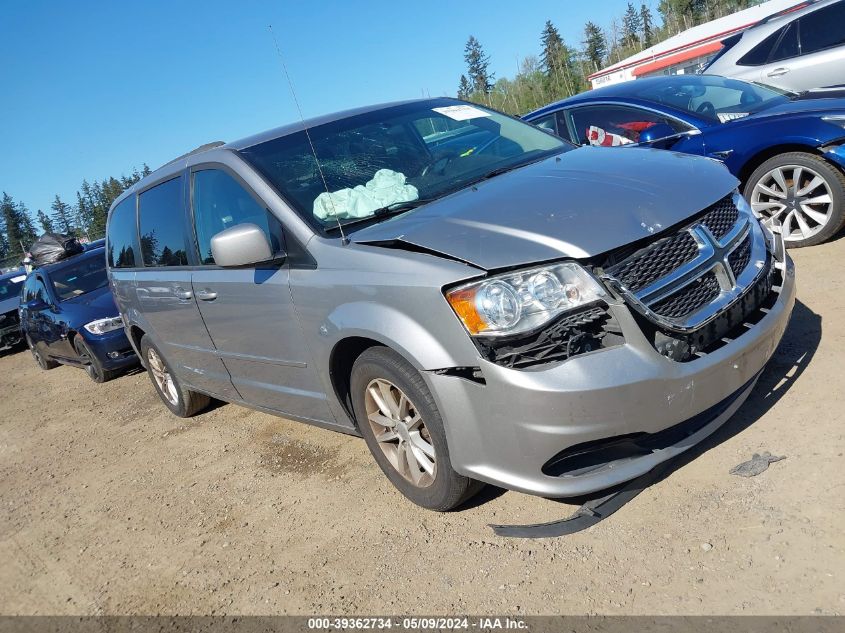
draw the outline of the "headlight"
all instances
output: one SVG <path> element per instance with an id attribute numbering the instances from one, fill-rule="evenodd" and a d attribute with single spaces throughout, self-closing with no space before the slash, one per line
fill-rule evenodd
<path id="1" fill-rule="evenodd" d="M 446 299 L 471 335 L 502 336 L 521 333 L 534 329 L 563 313 L 606 297 L 604 289 L 583 267 L 574 263 L 563 263 L 505 274 L 461 286 L 447 291 Z"/>
<path id="2" fill-rule="evenodd" d="M 101 335 L 111 331 L 123 328 L 124 325 L 121 317 L 99 319 L 89 323 L 84 326 L 86 330 L 95 335 Z"/>

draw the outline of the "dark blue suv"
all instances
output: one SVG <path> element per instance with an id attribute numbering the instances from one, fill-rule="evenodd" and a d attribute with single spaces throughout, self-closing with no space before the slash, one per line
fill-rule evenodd
<path id="1" fill-rule="evenodd" d="M 122 370 L 136 365 L 138 360 L 125 334 L 122 321 L 109 288 L 105 265 L 105 249 L 100 247 L 52 264 L 36 268 L 27 278 L 22 291 L 20 310 L 21 329 L 38 365 L 45 370 L 64 364 L 84 368 L 93 381 L 100 383 L 116 377 Z"/>

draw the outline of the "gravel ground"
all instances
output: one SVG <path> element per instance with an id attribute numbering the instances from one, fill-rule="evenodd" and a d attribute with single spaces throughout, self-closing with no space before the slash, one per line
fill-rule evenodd
<path id="1" fill-rule="evenodd" d="M 429 512 L 407 503 L 382 476 L 361 440 L 225 404 L 186 422 L 172 417 L 158 400 L 144 372 L 95 386 L 82 371 L 66 367 L 40 373 L 27 351 L 0 357 L 0 504 L 0 611 L 4 614 L 264 614 L 359 613 L 438 614 L 477 613 L 544 614 L 845 614 L 845 514 L 843 333 L 845 239 L 834 243 L 796 252 L 800 299 L 787 334 L 750 399 L 723 429 L 669 473 L 610 518 L 579 534 L 551 540 L 510 540 L 494 536 L 486 524 L 546 521 L 567 516 L 576 506 L 488 487 L 469 507 L 446 515 Z M 788 457 L 753 479 L 729 475 L 731 467 L 764 450 Z"/>

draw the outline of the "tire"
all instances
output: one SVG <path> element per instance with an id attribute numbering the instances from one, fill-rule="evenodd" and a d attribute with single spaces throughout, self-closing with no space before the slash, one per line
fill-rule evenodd
<path id="1" fill-rule="evenodd" d="M 819 156 L 803 152 L 789 152 L 772 157 L 759 166 L 748 179 L 744 188 L 744 195 L 756 213 L 762 217 L 777 216 L 783 226 L 783 233 L 786 247 L 796 248 L 820 244 L 834 236 L 845 225 L 845 174 Z M 819 201 L 808 205 L 808 199 Z"/>
<path id="2" fill-rule="evenodd" d="M 482 483 L 460 475 L 452 469 L 443 422 L 433 398 L 421 376 L 405 359 L 386 347 L 377 346 L 365 350 L 354 363 L 350 383 L 352 404 L 358 427 L 379 467 L 398 490 L 413 503 L 425 508 L 438 511 L 449 511 L 469 499 L 483 487 Z M 374 417 L 390 423 L 393 427 L 370 421 Z M 386 411 L 395 411 L 394 419 L 386 419 Z M 406 421 L 401 427 L 395 423 L 404 417 Z M 377 431 L 382 440 L 376 439 Z"/>
<path id="3" fill-rule="evenodd" d="M 38 366 L 45 371 L 53 369 L 59 366 L 59 363 L 48 358 L 39 350 L 32 343 L 27 334 L 26 342 Z"/>
<path id="4" fill-rule="evenodd" d="M 91 351 L 88 345 L 79 334 L 74 339 L 74 348 L 77 354 L 83 362 L 87 359 L 88 363 L 85 367 L 86 373 L 93 382 L 98 383 L 102 383 L 110 381 L 119 375 L 118 371 L 104 369 L 100 361 Z"/>
<path id="5" fill-rule="evenodd" d="M 188 389 L 182 386 L 170 369 L 165 359 L 158 349 L 150 340 L 148 335 L 144 335 L 141 340 L 140 348 L 147 372 L 153 385 L 161 400 L 174 415 L 183 418 L 192 417 L 207 407 L 211 400 L 209 396 Z"/>

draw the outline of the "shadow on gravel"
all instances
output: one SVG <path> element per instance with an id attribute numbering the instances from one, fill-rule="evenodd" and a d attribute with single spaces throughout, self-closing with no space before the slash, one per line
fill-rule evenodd
<path id="1" fill-rule="evenodd" d="M 797 299 L 792 316 L 783 338 L 748 398 L 734 415 L 720 428 L 699 444 L 665 464 L 657 467 L 664 470 L 652 480 L 650 486 L 668 477 L 676 470 L 696 459 L 701 455 L 741 432 L 758 420 L 778 402 L 807 367 L 819 346 L 822 334 L 822 318 Z M 457 510 L 473 508 L 502 495 L 506 490 L 489 485 L 480 493 Z M 613 492 L 612 488 L 587 496 L 549 500 L 568 506 L 578 506 Z M 786 447 L 767 447 L 780 455 L 787 452 Z M 615 487 L 621 489 L 623 485 Z"/>

